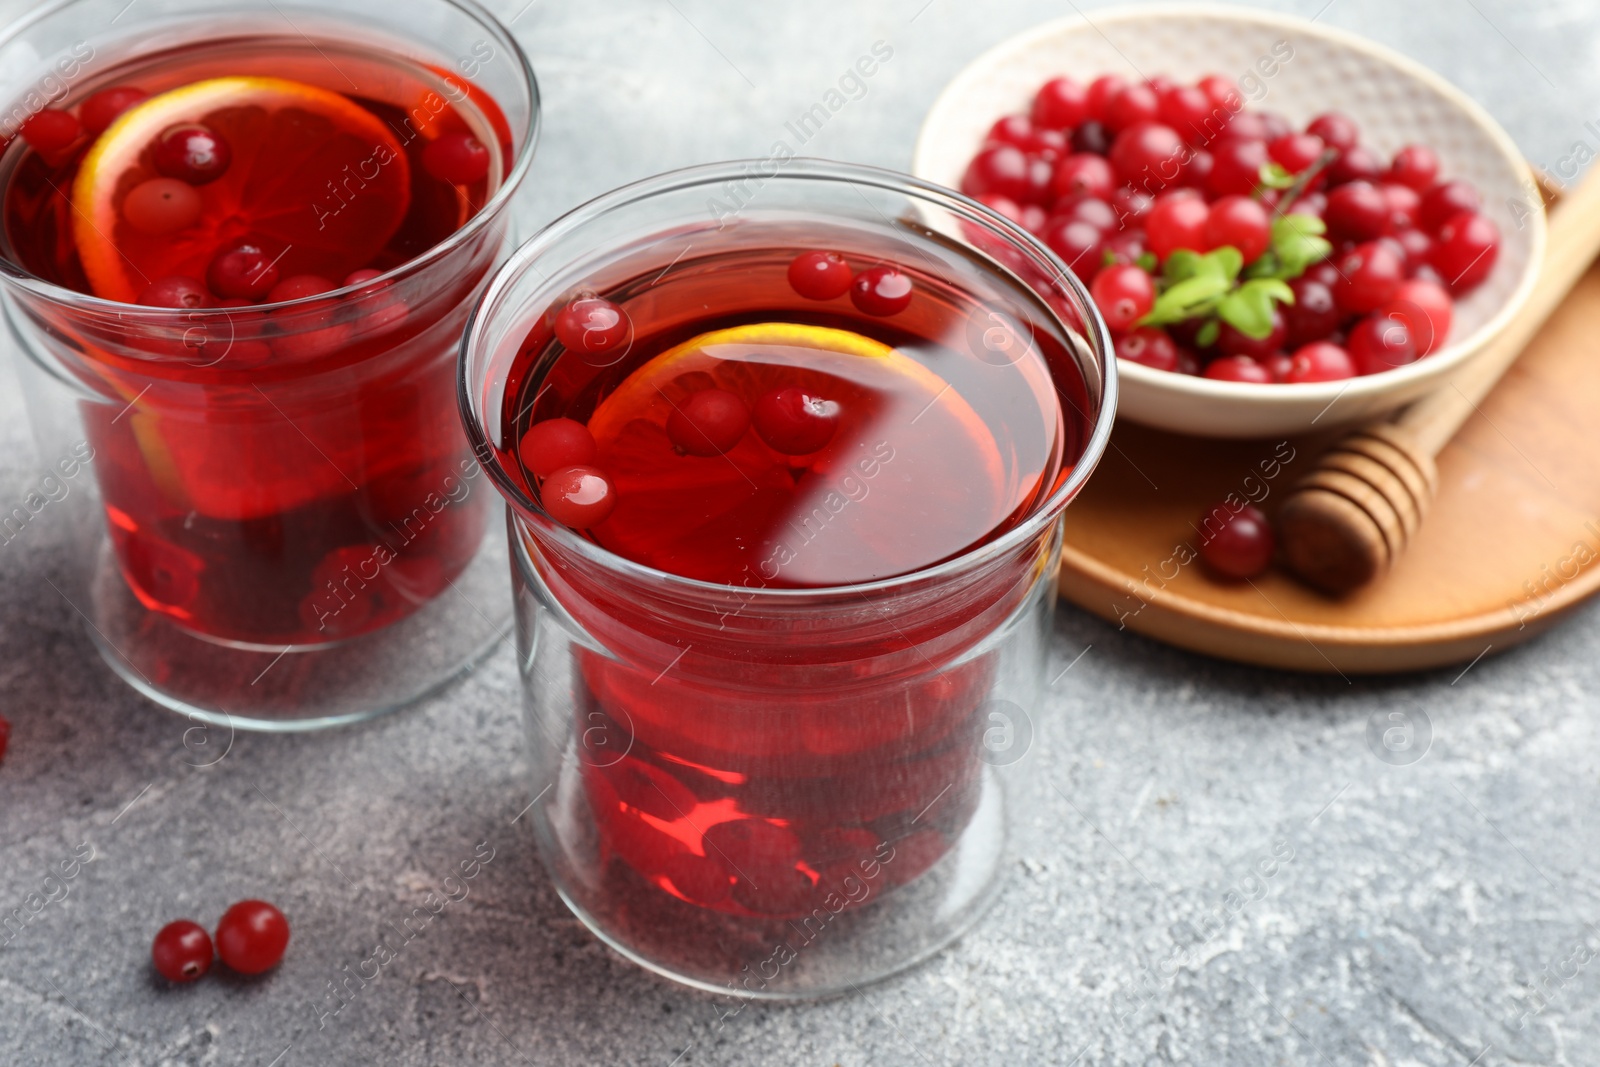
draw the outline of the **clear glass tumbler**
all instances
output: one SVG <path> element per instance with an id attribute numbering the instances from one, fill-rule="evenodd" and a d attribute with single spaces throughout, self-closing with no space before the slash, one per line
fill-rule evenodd
<path id="1" fill-rule="evenodd" d="M 67 491 L 45 511 L 27 507 L 2 518 L 7 541 L 36 523 L 70 539 L 74 569 L 55 585 L 80 613 L 105 660 L 138 691 L 187 715 L 249 729 L 303 729 L 359 719 L 403 705 L 448 680 L 491 647 L 509 625 L 501 538 L 486 535 L 493 501 L 452 405 L 455 358 L 471 305 L 511 246 L 509 204 L 530 165 L 539 114 L 537 87 L 525 57 L 504 26 L 471 0 L 260 0 L 219 5 L 209 0 L 69 0 L 46 5 L 0 33 L 0 190 L 4 190 L 0 293 L 41 456 Z M 78 179 L 63 191 L 45 151 L 31 152 L 17 131 L 44 108 L 72 109 L 105 87 L 131 85 L 149 93 L 229 77 L 257 86 L 275 78 L 358 100 L 389 129 L 365 160 L 338 170 L 339 155 L 307 152 L 298 174 L 307 187 L 279 208 L 322 224 L 366 217 L 403 165 L 412 180 L 391 182 L 404 222 L 356 286 L 272 304 L 184 310 L 99 299 L 82 279 L 91 257 L 118 253 L 96 221 L 93 235 L 74 220 L 96 210 Z M 445 193 L 416 181 L 423 148 L 458 128 L 475 135 L 490 153 L 489 174 Z M 235 145 L 235 164 L 255 152 L 297 152 L 328 123 L 308 113 L 277 141 Z M 286 277 L 301 254 L 291 241 L 281 252 Z"/>
<path id="2" fill-rule="evenodd" d="M 530 813 L 543 859 L 565 901 L 588 926 L 625 956 L 676 981 L 740 997 L 792 998 L 834 994 L 907 967 L 953 940 L 994 899 L 1035 707 L 1041 691 L 1060 546 L 1060 514 L 1091 472 L 1108 438 L 1116 394 L 1110 341 L 1083 288 L 1029 234 L 962 196 L 889 171 L 819 161 L 769 159 L 675 171 L 613 192 L 553 223 L 512 256 L 481 300 L 463 345 L 462 413 L 484 465 L 506 499 L 534 799 Z M 1064 457 L 1024 513 L 983 543 L 918 571 L 834 588 L 780 588 L 757 579 L 737 586 L 689 579 L 622 558 L 547 516 L 514 458 L 523 407 L 603 395 L 617 388 L 611 354 L 580 359 L 551 338 L 551 314 L 588 290 L 621 304 L 637 337 L 682 337 L 701 328 L 694 322 L 818 321 L 823 312 L 785 289 L 781 265 L 806 248 L 835 248 L 858 262 L 894 262 L 915 273 L 922 300 L 882 328 L 939 342 L 939 370 L 979 412 L 1033 349 L 1051 419 L 1063 414 Z M 883 487 L 901 438 L 837 476 L 839 513 Z M 865 544 L 835 541 L 796 551 L 870 551 Z M 769 580 L 786 563 L 760 564 Z"/>

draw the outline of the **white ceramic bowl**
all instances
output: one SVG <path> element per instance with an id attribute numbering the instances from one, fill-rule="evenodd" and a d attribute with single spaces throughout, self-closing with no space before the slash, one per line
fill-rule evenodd
<path id="1" fill-rule="evenodd" d="M 1123 7 L 1043 24 L 988 50 L 959 73 L 935 102 L 922 125 L 914 155 L 913 174 L 955 189 L 993 121 L 1006 114 L 1026 113 L 1039 84 L 1064 73 L 1084 83 L 1105 72 L 1136 79 L 1161 73 L 1189 83 L 1208 73 L 1223 73 L 1239 81 L 1249 108 L 1277 111 L 1300 127 L 1321 111 L 1340 110 L 1359 123 L 1363 143 L 1385 158 L 1408 142 L 1426 143 L 1439 153 L 1442 177 L 1471 180 L 1483 194 L 1483 211 L 1500 226 L 1502 242 L 1497 263 L 1487 281 L 1456 305 L 1454 326 L 1445 346 L 1408 367 L 1341 382 L 1294 385 L 1231 383 L 1160 371 L 1119 359 L 1120 416 L 1164 429 L 1209 437 L 1254 437 L 1330 428 L 1392 410 L 1436 388 L 1499 331 L 1531 292 L 1546 240 L 1545 220 L 1530 170 L 1506 133 L 1475 103 L 1436 74 L 1401 55 L 1346 32 L 1297 19 L 1227 5 Z"/>

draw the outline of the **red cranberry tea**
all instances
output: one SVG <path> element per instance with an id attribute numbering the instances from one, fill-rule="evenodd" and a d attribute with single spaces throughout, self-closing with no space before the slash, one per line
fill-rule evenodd
<path id="1" fill-rule="evenodd" d="M 37 277 L 107 301 L 183 311 L 170 328 L 131 326 L 98 334 L 72 320 L 56 324 L 85 356 L 77 372 L 104 402 L 82 404 L 118 562 L 138 600 L 195 633 L 244 643 L 314 644 L 362 633 L 399 618 L 447 587 L 476 551 L 486 517 L 478 502 L 458 507 L 465 446 L 451 402 L 453 345 L 468 297 L 493 261 L 492 242 L 433 292 L 379 278 L 452 237 L 492 197 L 510 163 L 510 131 L 494 102 L 452 74 L 344 43 L 297 38 L 240 38 L 179 48 L 114 68 L 70 100 L 29 117 L 4 151 L 4 254 Z"/>
<path id="2" fill-rule="evenodd" d="M 950 248 L 937 273 L 902 246 L 891 260 L 853 233 L 816 228 L 811 247 L 767 244 L 662 262 L 595 292 L 578 292 L 532 327 L 507 382 L 503 418 L 519 448 L 508 458 L 551 518 L 624 559 L 689 579 L 751 589 L 802 590 L 857 585 L 917 572 L 986 544 L 1016 526 L 1059 486 L 1087 441 L 1082 383 L 1043 302 L 1015 309 L 994 267 Z M 978 711 L 991 692 L 998 661 L 973 647 L 972 633 L 992 631 L 1037 562 L 1031 559 L 966 605 L 933 604 L 903 616 L 849 656 L 807 643 L 805 634 L 732 618 L 728 630 L 663 670 L 580 650 L 571 675 L 585 729 L 629 740 L 624 755 L 584 762 L 584 784 L 617 879 L 698 905 L 747 916 L 799 915 L 864 861 L 883 868 L 890 886 L 913 879 L 947 851 L 978 803 Z M 550 574 L 552 590 L 586 629 L 632 647 L 681 643 L 681 635 L 635 605 L 611 603 L 567 574 Z M 987 332 L 1003 328 L 1016 345 L 986 343 Z"/>
<path id="3" fill-rule="evenodd" d="M 1186 86 L 1160 76 L 1138 83 L 1107 74 L 1084 86 L 1063 76 L 1040 87 L 1028 114 L 999 118 L 965 173 L 961 189 L 1035 232 L 1087 284 L 1115 337 L 1118 356 L 1154 368 L 1239 382 L 1321 382 L 1377 373 L 1422 359 L 1445 343 L 1451 328 L 1453 301 L 1482 283 L 1494 267 L 1500 239 L 1495 223 L 1479 213 L 1480 195 L 1470 184 L 1441 175 L 1439 158 L 1427 145 L 1407 145 L 1386 162 L 1362 144 L 1355 122 L 1336 112 L 1323 113 L 1299 131 L 1277 114 L 1247 110 L 1235 84 L 1217 75 Z"/>

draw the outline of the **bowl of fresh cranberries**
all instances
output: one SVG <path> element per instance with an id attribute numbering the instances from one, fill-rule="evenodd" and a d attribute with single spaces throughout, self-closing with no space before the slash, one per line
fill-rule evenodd
<path id="1" fill-rule="evenodd" d="M 1543 253 L 1546 221 L 1532 173 L 1505 132 L 1475 103 L 1427 68 L 1359 37 L 1302 20 L 1230 6 L 1141 7 L 1046 23 L 994 47 L 957 75 L 928 112 L 916 145 L 913 173 L 962 191 L 1032 232 L 1089 289 L 1116 342 L 1123 415 L 1142 424 L 1205 437 L 1253 437 L 1326 429 L 1383 413 L 1445 384 L 1451 372 L 1500 331 L 1531 291 Z"/>

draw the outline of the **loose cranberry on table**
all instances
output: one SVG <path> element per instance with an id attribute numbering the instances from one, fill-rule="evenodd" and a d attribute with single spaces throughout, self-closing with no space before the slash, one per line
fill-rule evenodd
<path id="1" fill-rule="evenodd" d="M 158 973 L 169 981 L 178 982 L 194 981 L 207 973 L 213 961 L 214 952 L 212 939 L 205 929 L 191 920 L 178 920 L 163 926 L 154 939 L 151 951 L 152 961 Z"/>
<path id="2" fill-rule="evenodd" d="M 215 943 L 218 957 L 232 969 L 242 974 L 252 975 L 262 973 L 277 965 L 282 958 L 290 937 L 289 925 L 283 913 L 270 903 L 258 900 L 244 900 L 230 906 L 220 919 L 216 928 Z"/>
<path id="3" fill-rule="evenodd" d="M 1276 546 L 1274 534 L 1264 514 L 1252 505 L 1246 505 L 1236 511 L 1224 503 L 1213 508 L 1200 520 L 1200 555 L 1206 566 L 1222 577 L 1241 580 L 1259 576 L 1270 566 Z"/>

